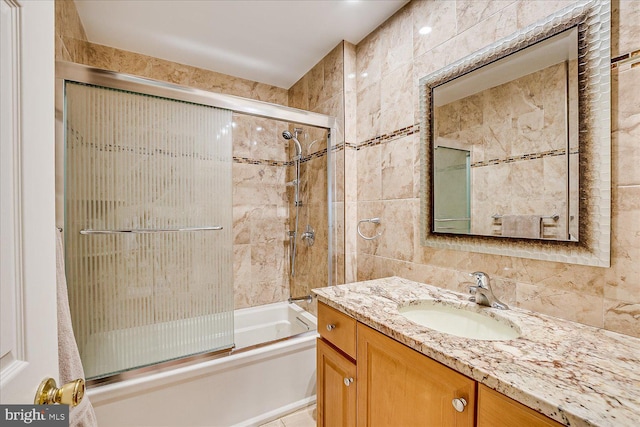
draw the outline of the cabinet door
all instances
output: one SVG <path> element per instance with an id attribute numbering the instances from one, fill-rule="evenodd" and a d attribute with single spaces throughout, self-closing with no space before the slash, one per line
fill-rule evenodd
<path id="1" fill-rule="evenodd" d="M 539 427 L 561 427 L 561 424 L 487 387 L 480 384 L 478 390 L 478 427 L 507 427 L 516 426 Z"/>
<path id="2" fill-rule="evenodd" d="M 366 326 L 357 324 L 357 362 L 358 426 L 384 426 L 473 427 L 475 422 L 475 381 L 464 376 L 402 344 Z M 462 398 L 466 401 L 466 406 L 460 413 L 453 407 L 453 399 Z"/>
<path id="3" fill-rule="evenodd" d="M 356 423 L 356 365 L 321 339 L 317 339 L 317 425 L 329 427 L 354 427 Z"/>

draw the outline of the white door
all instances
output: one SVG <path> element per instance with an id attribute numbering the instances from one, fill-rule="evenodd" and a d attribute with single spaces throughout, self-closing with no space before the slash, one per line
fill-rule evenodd
<path id="1" fill-rule="evenodd" d="M 38 385 L 47 375 L 58 381 L 55 261 L 54 83 L 54 0 L 39 1 L 27 0 L 0 0 L 0 144 L 0 331 L 0 403 L 32 404 Z"/>

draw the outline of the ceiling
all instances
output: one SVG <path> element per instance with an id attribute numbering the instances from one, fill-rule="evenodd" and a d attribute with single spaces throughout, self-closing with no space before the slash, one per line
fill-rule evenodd
<path id="1" fill-rule="evenodd" d="M 409 1 L 407 0 L 168 0 L 74 0 L 89 41 L 96 43 L 231 75 L 288 89 L 316 64 L 342 40 L 356 44 Z"/>

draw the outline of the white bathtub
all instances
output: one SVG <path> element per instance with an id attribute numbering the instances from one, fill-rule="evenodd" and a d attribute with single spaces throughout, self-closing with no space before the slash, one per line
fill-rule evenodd
<path id="1" fill-rule="evenodd" d="M 316 376 L 315 358 L 316 318 L 295 305 L 284 302 L 247 309 L 236 310 L 234 318 L 236 350 L 230 355 L 185 366 L 133 378 L 116 383 L 89 388 L 87 393 L 96 411 L 99 427 L 158 426 L 192 427 L 197 426 L 222 427 L 260 425 L 315 402 Z M 252 349 L 242 350 L 262 342 L 276 340 L 299 333 L 296 337 Z"/>

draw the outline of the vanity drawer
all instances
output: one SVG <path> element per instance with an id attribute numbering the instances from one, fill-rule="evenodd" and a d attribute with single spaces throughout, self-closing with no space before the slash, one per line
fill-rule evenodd
<path id="1" fill-rule="evenodd" d="M 356 320 L 320 302 L 318 304 L 318 331 L 320 336 L 338 348 L 346 354 L 354 359 L 356 358 Z"/>

